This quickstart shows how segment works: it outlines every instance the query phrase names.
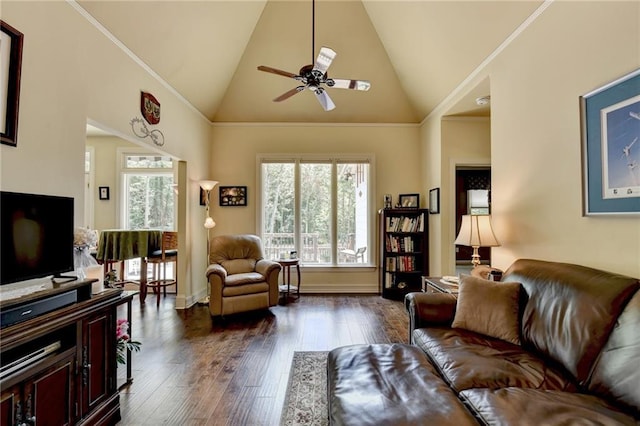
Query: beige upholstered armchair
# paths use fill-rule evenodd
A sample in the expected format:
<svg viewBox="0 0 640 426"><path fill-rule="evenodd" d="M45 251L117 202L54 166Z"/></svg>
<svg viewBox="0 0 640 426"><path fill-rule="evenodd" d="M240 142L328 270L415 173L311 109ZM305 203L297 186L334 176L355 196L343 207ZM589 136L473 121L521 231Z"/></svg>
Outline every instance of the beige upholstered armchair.
<svg viewBox="0 0 640 426"><path fill-rule="evenodd" d="M235 313L268 308L278 303L279 293L278 279L281 268L280 263L264 259L261 240L256 235L227 235L213 238L210 242L209 265L205 273L210 284L210 297L209 308L212 316L223 316Z"/></svg>

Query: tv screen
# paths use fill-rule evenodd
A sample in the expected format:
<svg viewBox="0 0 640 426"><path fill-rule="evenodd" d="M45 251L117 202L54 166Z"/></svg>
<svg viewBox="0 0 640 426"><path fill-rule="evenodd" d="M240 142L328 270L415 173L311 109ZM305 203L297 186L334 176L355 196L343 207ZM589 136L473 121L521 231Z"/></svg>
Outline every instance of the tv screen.
<svg viewBox="0 0 640 426"><path fill-rule="evenodd" d="M54 275L55 276L74 270L73 251L74 211L74 198L0 191L0 284L6 284Z"/></svg>

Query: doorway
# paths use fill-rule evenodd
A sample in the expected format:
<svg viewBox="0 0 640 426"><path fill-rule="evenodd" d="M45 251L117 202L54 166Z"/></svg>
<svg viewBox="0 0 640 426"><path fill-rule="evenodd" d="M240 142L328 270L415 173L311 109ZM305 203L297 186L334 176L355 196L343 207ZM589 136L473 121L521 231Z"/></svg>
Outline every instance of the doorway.
<svg viewBox="0 0 640 426"><path fill-rule="evenodd" d="M455 177L456 198L455 207L455 236L460 230L463 215L472 214L490 214L491 210L491 170L490 166L457 166ZM472 247L456 245L455 250L456 272L468 272L471 268ZM491 247L481 247L479 251L481 263L491 265Z"/></svg>

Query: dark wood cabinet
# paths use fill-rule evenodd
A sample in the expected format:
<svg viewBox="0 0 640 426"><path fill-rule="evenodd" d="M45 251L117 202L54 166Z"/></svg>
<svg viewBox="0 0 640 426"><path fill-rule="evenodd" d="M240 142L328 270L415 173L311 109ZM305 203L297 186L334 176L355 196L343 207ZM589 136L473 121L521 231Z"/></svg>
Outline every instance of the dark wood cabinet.
<svg viewBox="0 0 640 426"><path fill-rule="evenodd" d="M12 372L4 373L0 381L0 425L50 425L54 426L84 424L97 425L111 425L120 421L119 396L116 387L115 333L116 319L116 306L121 297L121 290L108 290L88 299L3 329L0 345L3 366L18 360L27 360ZM44 347L46 354L33 361L28 361L29 357L41 352Z"/></svg>
<svg viewBox="0 0 640 426"><path fill-rule="evenodd" d="M391 299L401 299L409 292L421 290L421 277L428 274L428 209L404 209L384 209L379 211L379 232L380 250L379 279L382 296Z"/></svg>

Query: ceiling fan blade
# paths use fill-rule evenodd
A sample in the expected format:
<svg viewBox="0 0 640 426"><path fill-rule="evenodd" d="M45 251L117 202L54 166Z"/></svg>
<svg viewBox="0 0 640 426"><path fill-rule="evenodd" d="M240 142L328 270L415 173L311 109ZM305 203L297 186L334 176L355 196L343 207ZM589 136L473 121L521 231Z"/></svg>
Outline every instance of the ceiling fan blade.
<svg viewBox="0 0 640 426"><path fill-rule="evenodd" d="M370 82L366 80L360 80L338 79L331 79L334 81L334 85L329 87L344 89L350 89L362 91L368 91L371 86Z"/></svg>
<svg viewBox="0 0 640 426"><path fill-rule="evenodd" d="M330 111L334 109L335 105L325 90L321 89L319 89L314 92L316 97L324 109L326 111Z"/></svg>
<svg viewBox="0 0 640 426"><path fill-rule="evenodd" d="M270 67L266 66L258 66L257 69L261 71L267 72L279 75L286 77L294 78L298 77L297 75L289 72Z"/></svg>
<svg viewBox="0 0 640 426"><path fill-rule="evenodd" d="M303 90L304 90L305 86L298 86L286 92L273 100L275 102L279 102L287 99L299 92Z"/></svg>
<svg viewBox="0 0 640 426"><path fill-rule="evenodd" d="M331 64L337 53L331 49L327 47L322 47L315 62L313 69L315 71L319 71L323 76L327 71L327 70Z"/></svg>

